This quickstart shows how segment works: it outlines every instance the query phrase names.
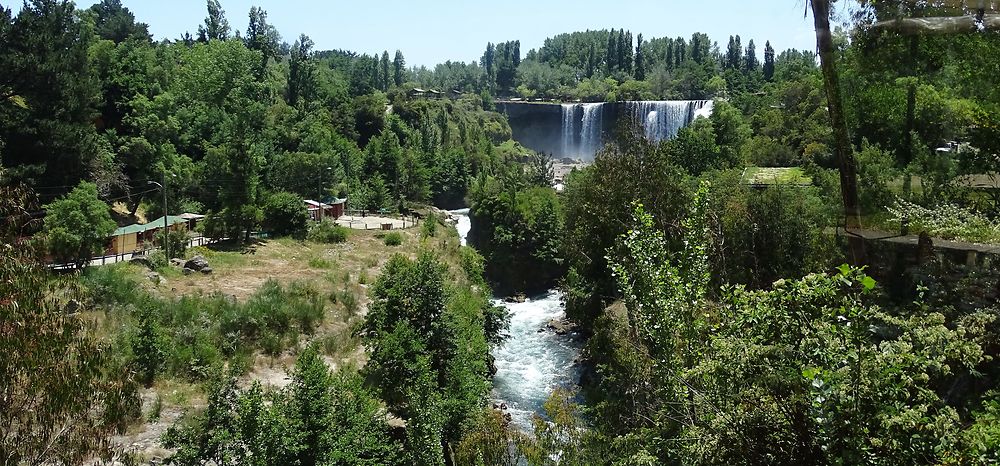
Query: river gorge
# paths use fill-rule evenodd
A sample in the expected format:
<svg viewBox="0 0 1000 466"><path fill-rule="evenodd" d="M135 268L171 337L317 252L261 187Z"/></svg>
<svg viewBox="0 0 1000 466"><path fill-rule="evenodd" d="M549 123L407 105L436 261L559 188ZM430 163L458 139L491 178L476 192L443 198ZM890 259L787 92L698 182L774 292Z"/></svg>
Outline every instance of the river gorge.
<svg viewBox="0 0 1000 466"><path fill-rule="evenodd" d="M574 387L579 381L579 369L576 362L581 350L581 343L572 335L560 335L546 328L548 322L565 318L565 309L561 293L554 290L526 299L522 302L510 302L497 298L493 300L496 305L505 307L510 313L509 339L493 351L497 371L494 378L494 403L507 406L505 412L510 414L513 424L522 431L530 431L533 415L543 411L542 405L554 389L561 387ZM471 227L468 209L449 211L457 220L456 226L463 247L467 244L466 239Z"/></svg>

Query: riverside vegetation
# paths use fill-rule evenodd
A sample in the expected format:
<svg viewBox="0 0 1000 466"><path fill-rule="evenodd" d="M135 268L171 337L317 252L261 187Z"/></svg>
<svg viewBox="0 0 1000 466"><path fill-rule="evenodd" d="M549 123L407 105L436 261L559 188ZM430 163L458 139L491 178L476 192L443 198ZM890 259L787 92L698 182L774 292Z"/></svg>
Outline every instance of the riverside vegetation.
<svg viewBox="0 0 1000 466"><path fill-rule="evenodd" d="M707 36L648 39L618 29L559 34L522 57L518 40L488 44L479 62L408 68L402 51L371 56L348 51L317 51L306 34L284 44L262 8L252 8L244 35L233 34L221 3L211 0L197 35L158 42L119 0L105 0L85 10L63 0L29 0L17 14L0 6L0 258L0 430L0 461L6 464L77 464L102 460L188 464L650 465L659 464L993 464L1000 460L1000 277L995 268L952 264L874 243L867 262L849 265L843 242L828 231L842 222L834 135L823 77L812 52L745 46L735 34L722 49ZM997 33L904 37L869 26L900 11L888 2L862 1L833 43L866 225L967 240L997 242L997 187L978 182L999 170L1000 84L988 64L1000 61ZM712 117L697 119L671 140L654 143L625 121L590 165L568 175L563 194L551 189L552 161L518 145L492 99L512 96L566 100L715 99ZM492 294L532 293L555 286L565 291L567 313L587 339L581 387L555 390L530 432L516 431L490 403L492 350L504 342L508 316L491 302ZM215 272L185 277L162 256L151 261L159 276L127 263L54 274L43 266L50 259L82 267L117 224L165 213L148 181L166 182L168 212L204 212L203 233L226 242L175 255L204 254ZM388 234L347 230L330 222L310 223L302 200L347 197L354 209L427 214L421 227ZM468 202L472 225L467 248L427 205L453 209ZM453 100L410 96L415 87L460 91ZM748 183L762 168L792 168L794 176ZM938 5L917 4L907 14L936 14Z"/></svg>

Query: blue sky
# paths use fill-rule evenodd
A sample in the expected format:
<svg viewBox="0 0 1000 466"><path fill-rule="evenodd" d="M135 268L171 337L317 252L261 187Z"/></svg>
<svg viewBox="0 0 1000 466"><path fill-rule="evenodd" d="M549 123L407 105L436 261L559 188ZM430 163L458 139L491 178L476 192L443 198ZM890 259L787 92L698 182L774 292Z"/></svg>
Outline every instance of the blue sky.
<svg viewBox="0 0 1000 466"><path fill-rule="evenodd" d="M286 41L290 43L302 32L313 38L318 50L340 48L369 53L401 49L410 65L431 65L448 60L472 61L481 56L487 42L520 39L522 53L540 46L545 38L559 33L590 29L625 28L647 37L688 37L695 32L705 32L724 48L730 34L741 34L744 46L751 37L758 47L758 56L762 56L764 42L769 39L778 52L788 48L815 49L815 38L810 18L804 18L805 0L512 0L484 2L477 0L440 0L423 2L399 0L221 0L232 28L246 29L248 11L252 5L263 7ZM206 13L205 0L122 0L139 20L148 23L155 38L177 38L187 30L194 34ZM88 7L92 0L76 0L79 7Z"/></svg>

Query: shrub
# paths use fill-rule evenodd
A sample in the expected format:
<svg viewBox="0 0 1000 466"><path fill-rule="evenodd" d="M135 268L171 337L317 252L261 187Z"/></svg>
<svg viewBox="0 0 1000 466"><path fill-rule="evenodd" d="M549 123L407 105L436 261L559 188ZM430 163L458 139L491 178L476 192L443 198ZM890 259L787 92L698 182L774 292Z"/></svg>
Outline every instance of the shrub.
<svg viewBox="0 0 1000 466"><path fill-rule="evenodd" d="M431 213L424 221L422 225L422 237L426 238L435 236L438 222L435 214Z"/></svg>
<svg viewBox="0 0 1000 466"><path fill-rule="evenodd" d="M286 192L271 193L267 198L263 207L263 226L265 230L274 235L288 235L304 230L309 219L308 211L301 196Z"/></svg>
<svg viewBox="0 0 1000 466"><path fill-rule="evenodd" d="M329 221L324 221L315 223L310 226L307 238L310 241L329 244L338 243L342 243L346 241L348 236L348 229Z"/></svg>
<svg viewBox="0 0 1000 466"><path fill-rule="evenodd" d="M165 259L184 257L188 244L188 236L186 230L171 230L166 235L166 240L169 246L169 258ZM164 243L164 233L162 228L156 236L156 243L162 246Z"/></svg>
<svg viewBox="0 0 1000 466"><path fill-rule="evenodd" d="M385 245L388 246L393 247L401 245L403 241L402 235L397 232L393 232L386 234L383 240Z"/></svg>

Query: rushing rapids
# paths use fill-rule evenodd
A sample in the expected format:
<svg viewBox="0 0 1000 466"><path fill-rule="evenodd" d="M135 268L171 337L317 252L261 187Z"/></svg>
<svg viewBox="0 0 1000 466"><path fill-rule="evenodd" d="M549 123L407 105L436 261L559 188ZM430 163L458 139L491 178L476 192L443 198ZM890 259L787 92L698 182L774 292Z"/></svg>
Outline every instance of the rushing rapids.
<svg viewBox="0 0 1000 466"><path fill-rule="evenodd" d="M575 362L580 352L580 343L570 336L560 335L545 329L548 322L566 317L561 292L550 291L542 295L513 303L498 299L494 300L495 304L506 307L510 312L510 338L493 352L497 371L494 380L494 397L497 403L505 405L514 425L525 431L530 431L533 415L542 412L542 405L555 388L574 386L579 381L579 370ZM466 245L466 237L471 227L467 209L450 211L458 220L456 225L462 245Z"/></svg>

